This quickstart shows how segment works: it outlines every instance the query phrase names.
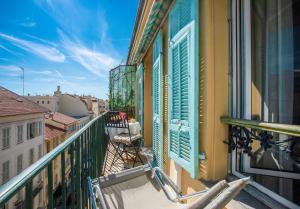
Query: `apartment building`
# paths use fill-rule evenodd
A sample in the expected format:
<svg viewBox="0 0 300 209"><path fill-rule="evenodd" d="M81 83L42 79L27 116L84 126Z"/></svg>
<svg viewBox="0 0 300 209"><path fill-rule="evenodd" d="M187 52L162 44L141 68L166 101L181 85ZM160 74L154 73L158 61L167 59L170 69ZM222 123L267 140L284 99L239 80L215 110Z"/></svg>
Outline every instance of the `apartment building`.
<svg viewBox="0 0 300 209"><path fill-rule="evenodd" d="M96 115L98 115L98 108L93 108L93 105L91 97L83 97L75 95L67 94L61 92L60 86L57 86L57 90L55 91L54 91L53 95L45 95L27 96L27 98L35 102L35 103L40 105L49 109L53 112L58 112L78 119L79 121L79 127L82 127L90 121L90 119ZM97 111L94 114L93 110Z"/></svg>
<svg viewBox="0 0 300 209"><path fill-rule="evenodd" d="M137 91L136 114L142 127L146 146L152 146L157 165L166 172L185 194L200 190L206 185L202 181L216 181L232 175L239 178L248 176L252 178L249 188L255 196L271 208L279 207L300 208L300 176L299 133L294 130L299 130L300 114L299 110L300 104L299 100L300 38L300 2L295 0L145 0L141 0L139 6L127 62L128 66L136 65Z"/></svg>
<svg viewBox="0 0 300 209"><path fill-rule="evenodd" d="M0 176L0 185L5 183L42 157L44 153L44 114L49 111L49 110L36 104L24 97L18 95L0 86ZM33 185L33 200L34 208L43 207L43 192L42 194L44 177L43 174L40 174L34 178ZM6 208L23 208L24 206L25 191L23 189L6 204Z"/></svg>
<svg viewBox="0 0 300 209"><path fill-rule="evenodd" d="M47 154L62 143L69 137L73 135L79 128L79 121L76 119L68 116L61 113L55 112L56 113L45 114L45 146L44 148ZM53 194L56 207L60 204L60 200L62 192L61 189L61 157L59 156L54 160L53 165L53 189L54 191ZM70 164L70 158L69 153L65 150L65 168L66 184L68 187L70 181L68 177L70 174L71 169ZM44 185L48 188L48 182L46 179ZM44 191L45 197L48 197L48 191ZM45 204L49 201L45 198Z"/></svg>
<svg viewBox="0 0 300 209"><path fill-rule="evenodd" d="M64 114L57 112L52 112L50 113L45 115L45 123L61 129L65 131L66 137L72 136L71 135L78 130L79 124L78 120L74 118Z"/></svg>

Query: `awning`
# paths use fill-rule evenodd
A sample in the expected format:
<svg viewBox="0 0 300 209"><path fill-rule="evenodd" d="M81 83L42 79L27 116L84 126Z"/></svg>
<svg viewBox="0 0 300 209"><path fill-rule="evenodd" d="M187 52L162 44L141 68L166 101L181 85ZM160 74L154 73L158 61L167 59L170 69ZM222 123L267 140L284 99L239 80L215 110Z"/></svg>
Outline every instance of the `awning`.
<svg viewBox="0 0 300 209"><path fill-rule="evenodd" d="M145 27L140 40L138 48L134 56L133 63L138 63L144 54L151 43L162 21L165 16L170 5L172 1L173 0L155 0L153 4Z"/></svg>

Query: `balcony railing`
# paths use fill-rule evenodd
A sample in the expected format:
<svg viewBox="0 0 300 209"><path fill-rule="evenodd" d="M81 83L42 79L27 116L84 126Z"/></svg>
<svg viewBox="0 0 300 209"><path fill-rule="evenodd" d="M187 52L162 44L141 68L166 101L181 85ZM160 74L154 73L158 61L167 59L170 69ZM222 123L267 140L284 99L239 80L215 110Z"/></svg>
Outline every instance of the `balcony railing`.
<svg viewBox="0 0 300 209"><path fill-rule="evenodd" d="M277 123L271 123L260 121L241 119L226 117L222 117L221 122L229 125L229 139L224 143L228 144L228 148L230 153L236 149L240 149L245 153L251 156L252 154L252 146L253 140L259 141L261 147L265 150L267 150L273 146L282 146L282 145L292 141L298 140L297 137L300 137L300 126L298 125L281 124ZM273 140L274 134L282 134L290 137L279 141ZM288 150L286 151L293 152Z"/></svg>
<svg viewBox="0 0 300 209"><path fill-rule="evenodd" d="M40 174L47 168L47 174L48 186L47 191L48 197L48 202L47 209L54 209L53 189L53 162L59 155L61 158L61 168L62 208L66 209L67 208L78 209L87 208L88 203L87 182L87 177L90 176L94 178L101 175L106 152L108 139L104 130L104 114L99 116L91 121L81 129L50 152L19 174L0 187L0 207L2 207L23 188L25 188L25 208L29 209L33 208L33 178ZM67 207L67 178L70 178L66 174L65 170L66 156L66 152L71 161L71 173L70 177L71 187L71 203Z"/></svg>

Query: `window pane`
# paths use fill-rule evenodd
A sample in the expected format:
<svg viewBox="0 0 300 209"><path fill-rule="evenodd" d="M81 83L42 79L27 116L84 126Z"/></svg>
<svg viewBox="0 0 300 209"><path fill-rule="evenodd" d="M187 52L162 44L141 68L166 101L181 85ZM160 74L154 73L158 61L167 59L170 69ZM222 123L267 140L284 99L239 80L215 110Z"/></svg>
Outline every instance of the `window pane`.
<svg viewBox="0 0 300 209"><path fill-rule="evenodd" d="M251 116L253 120L261 120L269 122L300 125L300 12L300 0L251 0L251 103ZM272 147L266 151L260 146L260 142L253 141L253 155L250 161L250 167L265 170L274 170L274 176L276 171L300 173L300 142L298 138L277 134L273 134ZM300 204L299 180L287 179L276 177L271 177L258 174L253 175L255 181L295 203ZM243 156L238 159L241 170L243 172ZM250 95L244 95L246 97L250 98ZM241 40L246 40L244 36ZM246 58L250 57L247 53Z"/></svg>
<svg viewBox="0 0 300 209"><path fill-rule="evenodd" d="M299 6L300 2L295 0L253 0L252 3L252 68L252 118L272 122L291 124L300 124L300 19Z"/></svg>

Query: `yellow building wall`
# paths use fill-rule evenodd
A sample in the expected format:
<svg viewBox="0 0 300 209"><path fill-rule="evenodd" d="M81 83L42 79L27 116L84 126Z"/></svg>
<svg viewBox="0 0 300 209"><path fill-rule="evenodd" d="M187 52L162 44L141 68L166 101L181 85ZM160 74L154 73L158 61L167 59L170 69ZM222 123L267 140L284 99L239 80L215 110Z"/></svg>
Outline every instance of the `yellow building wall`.
<svg viewBox="0 0 300 209"><path fill-rule="evenodd" d="M205 188L200 180L217 180L224 179L227 174L227 147L222 141L228 137L227 127L220 122L220 117L224 115L228 115L228 102L229 58L229 41L228 32L229 28L227 19L228 3L226 0L199 0L199 76L199 140L199 151L206 154L206 160L199 162L199 179L192 179L189 173L182 169L181 176L181 185L179 185L185 195ZM168 68L168 20L166 19L161 28L163 33L163 52L164 100L163 104L164 114L163 126L164 140L164 169L168 175L172 178L175 165L173 161L168 158L168 126L167 122L168 114L168 86L167 82ZM145 69L144 78L144 130L145 146L152 145L152 50L151 46L143 59L144 69Z"/></svg>
<svg viewBox="0 0 300 209"><path fill-rule="evenodd" d="M143 60L144 70L144 145L147 146L152 146L152 47L150 47L145 56Z"/></svg>
<svg viewBox="0 0 300 209"><path fill-rule="evenodd" d="M200 127L199 131L200 137L200 152L204 152L206 155L206 160L200 163L200 170L199 174L203 179L210 180L217 180L224 179L227 174L227 147L222 141L227 138L228 134L227 127L220 122L220 117L224 115L228 115L228 99L229 95L228 91L229 71L229 39L228 35L229 31L228 18L227 14L228 8L228 1L222 0L200 0L199 23L199 35L200 67L200 96L199 100L200 104Z"/></svg>

